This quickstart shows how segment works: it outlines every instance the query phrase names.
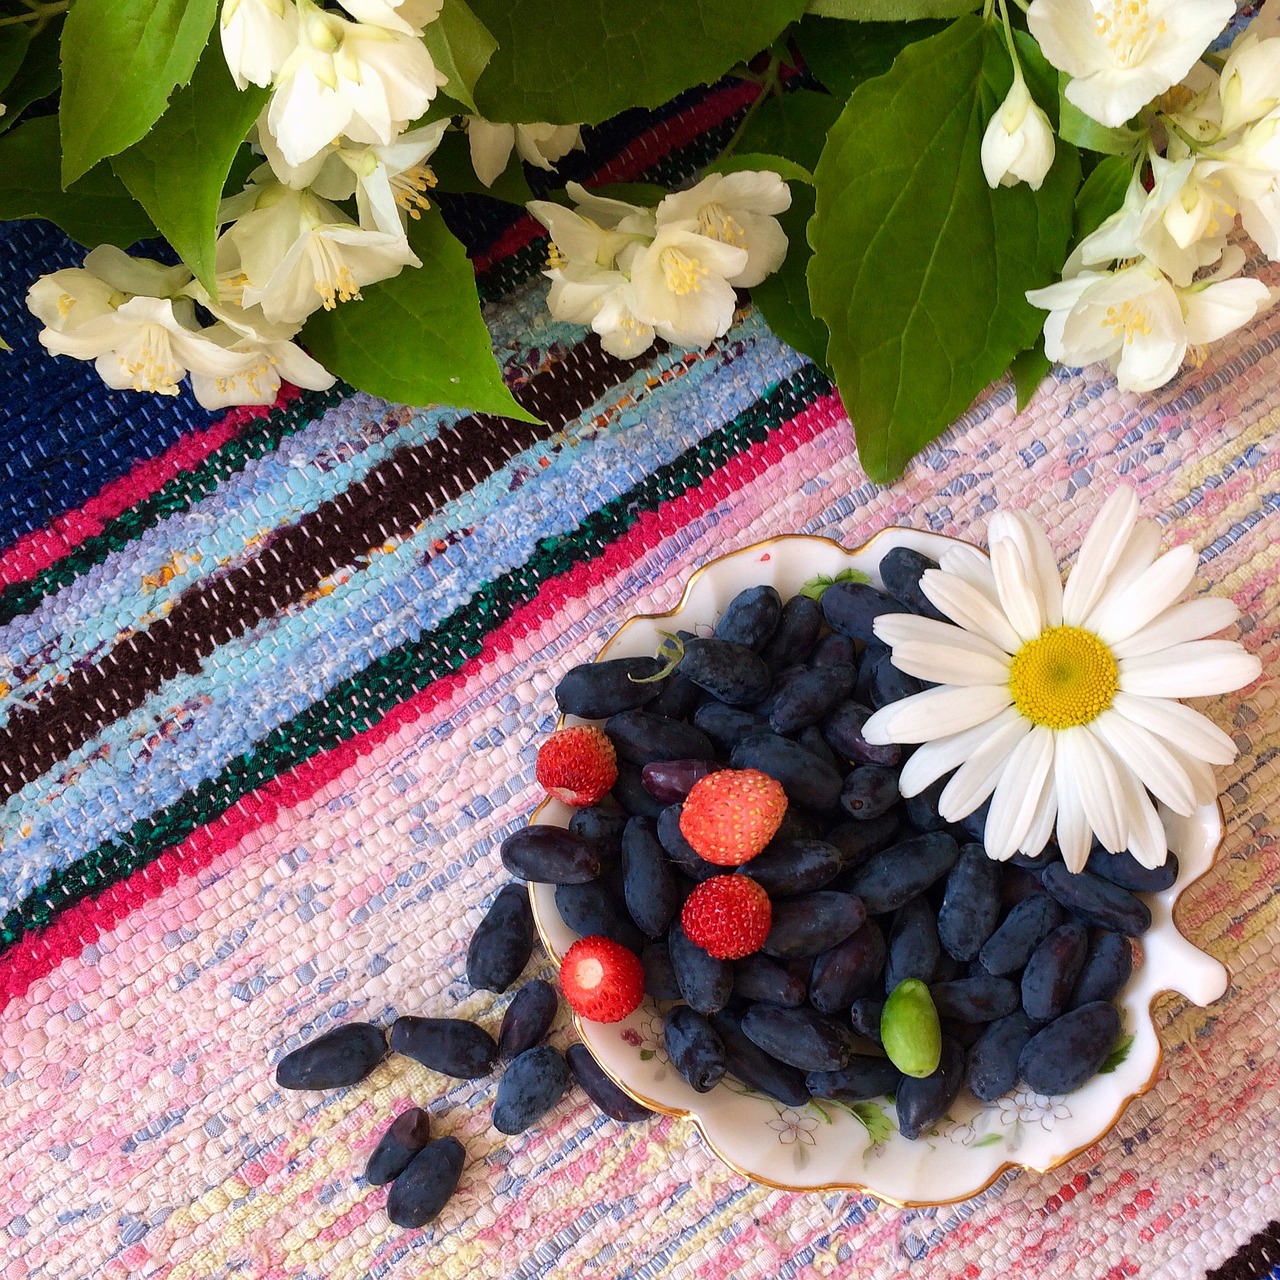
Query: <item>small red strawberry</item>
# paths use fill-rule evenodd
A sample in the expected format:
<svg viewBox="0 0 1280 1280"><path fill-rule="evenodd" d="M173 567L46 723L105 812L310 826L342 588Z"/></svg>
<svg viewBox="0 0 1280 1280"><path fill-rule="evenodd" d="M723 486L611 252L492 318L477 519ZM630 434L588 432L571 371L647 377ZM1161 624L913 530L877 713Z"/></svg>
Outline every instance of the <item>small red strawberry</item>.
<svg viewBox="0 0 1280 1280"><path fill-rule="evenodd" d="M745 875L717 875L698 884L685 902L681 915L681 926L690 940L718 959L727 960L743 958L759 950L771 929L772 911L768 894L759 883Z"/></svg>
<svg viewBox="0 0 1280 1280"><path fill-rule="evenodd" d="M702 858L717 865L738 866L755 857L772 839L786 811L787 799L781 784L762 772L752 769L730 769L712 773L696 782L683 803L678 827L688 842Z"/></svg>
<svg viewBox="0 0 1280 1280"><path fill-rule="evenodd" d="M538 781L552 797L574 807L583 807L597 804L612 788L618 777L615 747L603 730L594 726L574 726L554 732L542 745L538 753L535 772Z"/></svg>
<svg viewBox="0 0 1280 1280"><path fill-rule="evenodd" d="M618 1022L638 1008L644 995L644 974L639 958L627 948L603 936L594 935L580 939L569 948L561 965L560 984L566 999L572 1009L583 1018L600 1023Z"/></svg>

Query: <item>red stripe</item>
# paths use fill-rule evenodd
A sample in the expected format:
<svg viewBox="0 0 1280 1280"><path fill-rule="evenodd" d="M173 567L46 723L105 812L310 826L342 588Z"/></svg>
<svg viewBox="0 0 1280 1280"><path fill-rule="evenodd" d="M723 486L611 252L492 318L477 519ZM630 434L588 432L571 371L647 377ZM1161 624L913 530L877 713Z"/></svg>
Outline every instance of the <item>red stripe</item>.
<svg viewBox="0 0 1280 1280"><path fill-rule="evenodd" d="M159 456L139 461L124 475L110 482L83 506L59 515L45 528L24 535L0 554L0 587L27 581L57 562L88 539L101 533L107 523L152 495L181 472L190 471L221 446L239 435L248 424L287 404L300 393L293 387L284 383L274 406L242 406L234 409L218 422L182 437Z"/></svg>
<svg viewBox="0 0 1280 1280"><path fill-rule="evenodd" d="M0 1008L131 913L185 877L193 876L256 829L274 821L281 810L301 804L386 739L449 698L571 600L582 596L600 580L618 575L652 548L758 478L771 466L844 418L843 407L835 394L819 400L690 491L641 516L636 525L601 554L548 581L530 601L487 637L481 653L450 675L432 683L388 712L377 724L349 740L298 765L237 801L235 805L125 880L63 912L51 925L20 940L0 961Z"/></svg>
<svg viewBox="0 0 1280 1280"><path fill-rule="evenodd" d="M742 82L709 96L683 112L678 113L650 132L634 140L619 154L595 172L589 185L596 185L633 180L675 149L689 144L708 130L752 101L759 93L759 86L749 82ZM542 225L530 216L524 216L506 230L496 241L472 260L476 273L481 273L546 234Z"/></svg>

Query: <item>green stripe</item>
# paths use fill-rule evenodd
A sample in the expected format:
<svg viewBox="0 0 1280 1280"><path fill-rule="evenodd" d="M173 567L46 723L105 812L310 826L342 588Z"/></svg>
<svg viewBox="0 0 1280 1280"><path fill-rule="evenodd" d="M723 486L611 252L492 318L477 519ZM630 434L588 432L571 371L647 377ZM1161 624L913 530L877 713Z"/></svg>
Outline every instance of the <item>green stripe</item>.
<svg viewBox="0 0 1280 1280"><path fill-rule="evenodd" d="M552 578L598 557L647 513L685 493L831 390L831 383L815 368L807 365L729 423L591 515L570 533L543 541L527 563L480 587L471 599L430 631L378 659L358 674L341 681L322 698L168 808L137 822L125 836L105 843L83 859L57 873L29 899L6 914L0 932L0 954L31 929L44 926L65 909L123 879L230 808L236 801L290 768L357 735L432 681L448 676L481 651L485 638Z"/></svg>
<svg viewBox="0 0 1280 1280"><path fill-rule="evenodd" d="M35 609L46 596L72 582L75 578L106 559L109 554L123 548L166 517L185 511L215 490L219 484L257 458L276 449L284 438L301 430L353 392L341 382L326 392L304 391L284 409L271 412L240 435L216 449L191 470L180 473L147 498L107 523L99 534L85 540L64 557L29 580L0 590L0 626Z"/></svg>

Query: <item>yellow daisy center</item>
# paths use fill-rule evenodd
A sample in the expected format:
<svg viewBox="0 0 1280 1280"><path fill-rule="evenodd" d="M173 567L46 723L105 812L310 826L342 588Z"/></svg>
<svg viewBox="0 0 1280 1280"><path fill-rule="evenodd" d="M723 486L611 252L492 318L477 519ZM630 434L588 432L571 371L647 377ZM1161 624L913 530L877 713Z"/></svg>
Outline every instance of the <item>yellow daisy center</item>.
<svg viewBox="0 0 1280 1280"><path fill-rule="evenodd" d="M1110 706L1118 688L1118 667L1112 652L1097 636L1081 628L1067 625L1049 628L1023 645L1011 659L1009 685L1016 709L1032 723L1058 730L1091 722Z"/></svg>

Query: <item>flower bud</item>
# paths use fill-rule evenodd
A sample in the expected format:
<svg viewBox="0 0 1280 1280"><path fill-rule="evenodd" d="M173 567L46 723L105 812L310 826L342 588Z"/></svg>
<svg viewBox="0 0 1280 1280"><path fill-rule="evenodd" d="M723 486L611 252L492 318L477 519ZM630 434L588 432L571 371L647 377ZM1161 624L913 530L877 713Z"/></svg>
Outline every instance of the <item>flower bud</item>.
<svg viewBox="0 0 1280 1280"><path fill-rule="evenodd" d="M1038 190L1053 162L1055 147L1053 131L1043 110L1034 102L1021 75L1017 73L1007 96L988 124L981 146L981 158L984 174L990 187L1015 185L1019 181L1026 181L1033 190Z"/></svg>

